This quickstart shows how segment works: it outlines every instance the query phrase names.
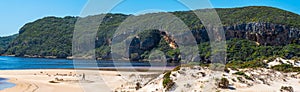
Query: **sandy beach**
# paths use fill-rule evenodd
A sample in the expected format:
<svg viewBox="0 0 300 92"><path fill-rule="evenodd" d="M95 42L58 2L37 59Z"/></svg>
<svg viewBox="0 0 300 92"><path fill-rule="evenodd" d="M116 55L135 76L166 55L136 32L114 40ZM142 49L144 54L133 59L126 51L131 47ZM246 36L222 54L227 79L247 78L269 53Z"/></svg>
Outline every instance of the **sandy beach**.
<svg viewBox="0 0 300 92"><path fill-rule="evenodd" d="M137 75L150 75L149 79L151 79L151 75L158 75L162 73L158 72L146 72L142 71L140 72L120 71L116 71L108 69L109 70L83 70L63 69L37 69L33 70L1 70L0 73L0 77L10 79L7 81L16 84L16 86L14 87L5 89L0 91L1 92L100 92L108 92L112 91L116 88L122 86L132 80L131 79L126 77L130 76Z"/></svg>
<svg viewBox="0 0 300 92"><path fill-rule="evenodd" d="M149 71L145 68L134 69L139 71L135 71L126 68L120 69L118 70L110 68L102 69L82 69L78 70L70 69L44 69L22 70L0 70L0 78L7 78L9 82L16 84L16 86L2 90L0 92L207 92L207 88L221 92L280 92L282 87L292 87L295 92L300 92L300 88L298 87L300 84L300 73L284 73L276 71L269 69L262 68L254 69L247 69L231 70L231 68L229 73L223 72L213 71L206 67L196 66L191 67L182 67L178 70L174 71L169 71L173 68L169 68L165 70L171 72L170 77L176 85L172 87L167 91L163 86L164 74L162 74L166 71L159 71L161 69L155 67L153 71ZM226 78L228 81L231 89L225 89L219 88L214 84L217 84L216 80L219 80L219 78ZM243 72L252 79L247 79L244 76L235 74L238 71ZM212 77L217 75L216 74L221 76L217 77Z"/></svg>

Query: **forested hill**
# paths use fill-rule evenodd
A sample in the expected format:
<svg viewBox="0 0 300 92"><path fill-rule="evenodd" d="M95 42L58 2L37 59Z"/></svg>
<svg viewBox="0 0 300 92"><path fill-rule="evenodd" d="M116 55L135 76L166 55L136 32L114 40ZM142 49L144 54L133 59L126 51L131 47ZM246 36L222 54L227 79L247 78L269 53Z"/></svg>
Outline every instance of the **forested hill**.
<svg viewBox="0 0 300 92"><path fill-rule="evenodd" d="M300 34L299 30L300 26L300 16L294 13L275 8L262 6L249 6L251 7L231 8L220 8L216 9L224 26L229 46L228 50L229 60L246 60L242 57L252 56L245 61L253 59L266 56L266 57L278 55L289 58L292 57L300 56L300 50L296 48L296 50L291 52L289 48L295 48L292 46L298 46ZM2 53L4 55L29 56L41 57L50 56L54 56L58 58L65 58L71 55L72 34L74 30L74 26L78 17L66 17L62 18L56 17L46 17L27 24L20 29L18 37L11 41L7 47ZM167 56L168 60L173 61L180 60L179 51L169 46L171 44L177 44L175 43L171 43L170 39L164 39L169 36L164 34L159 30L149 30L140 34L139 38L135 38L136 41L132 42L130 57L131 60L140 60L147 59L151 50L155 49L163 51ZM97 34L96 47L96 54L98 59L109 59L111 54L110 51L110 47L112 36L120 23L129 16L133 16L135 15L115 14L107 14L104 19L104 21L100 26ZM199 46L201 60L207 60L210 55L208 47L202 47L208 45L209 38L203 25L196 15L191 11L179 11L175 12L170 12L185 22L191 30L196 39ZM85 19L92 20L89 22L94 22L99 19L99 17L104 15L94 15L82 18ZM268 55L263 55L259 53L260 51L269 50L274 47L278 53L265 53ZM251 51L241 52L238 50L248 48L246 44L250 44ZM195 10L200 11L205 13L205 9ZM139 16L148 16L146 14ZM155 14L160 15L160 13L153 13ZM255 45L251 44L258 43Z"/></svg>
<svg viewBox="0 0 300 92"><path fill-rule="evenodd" d="M2 37L0 37L0 53L4 53L5 49L7 49L7 48L10 43L11 41L12 43L12 40L16 38L18 35L16 34L14 35Z"/></svg>

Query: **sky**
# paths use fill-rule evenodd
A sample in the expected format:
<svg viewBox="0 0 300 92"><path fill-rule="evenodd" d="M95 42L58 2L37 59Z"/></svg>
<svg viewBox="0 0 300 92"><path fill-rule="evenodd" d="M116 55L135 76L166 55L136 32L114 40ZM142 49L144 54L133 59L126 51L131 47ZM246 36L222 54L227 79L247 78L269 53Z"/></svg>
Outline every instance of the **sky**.
<svg viewBox="0 0 300 92"><path fill-rule="evenodd" d="M19 29L28 22L32 22L38 19L48 16L55 16L59 17L70 16L80 16L85 8L92 1L86 0L0 0L0 9L1 13L0 22L0 36L6 36L18 33ZM113 13L137 14L150 10L173 11L185 11L190 9L185 6L181 3L176 0L124 0L124 1L115 6L111 11ZM300 14L300 0L210 0L211 5L215 8L228 8L248 6L268 6L275 7L293 12L299 14ZM105 2L100 2L101 0L98 0L101 6L111 0L103 0ZM204 6L198 8L209 8ZM199 6L201 6L201 2L199 2ZM94 5L98 5L95 2ZM197 0L200 1L202 0Z"/></svg>

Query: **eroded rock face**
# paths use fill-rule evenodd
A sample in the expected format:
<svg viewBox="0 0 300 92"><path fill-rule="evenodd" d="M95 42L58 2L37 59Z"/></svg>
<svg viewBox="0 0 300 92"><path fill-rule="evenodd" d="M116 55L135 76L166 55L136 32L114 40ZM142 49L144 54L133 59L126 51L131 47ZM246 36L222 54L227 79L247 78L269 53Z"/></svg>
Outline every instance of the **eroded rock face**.
<svg viewBox="0 0 300 92"><path fill-rule="evenodd" d="M225 35L227 40L229 39L236 38L246 39L258 42L261 45L273 45L271 46L278 45L284 45L292 43L300 43L299 36L300 38L300 30L297 28L295 28L288 26L280 24L267 23L261 22L262 23L255 22L251 22L249 23L236 24L234 25L228 26L224 26ZM197 41L197 43L209 41L209 37L206 30L203 28L198 30L193 30L192 32L194 36Z"/></svg>
<svg viewBox="0 0 300 92"><path fill-rule="evenodd" d="M226 39L239 38L246 39L258 42L261 45L284 45L292 43L298 43L300 42L298 38L300 37L300 30L297 28L293 28L289 26L279 24L265 23L256 23L252 22L254 23L248 23L238 24L230 26L224 27L224 29L226 32Z"/></svg>
<svg viewBox="0 0 300 92"><path fill-rule="evenodd" d="M263 22L252 22L248 23L245 23L237 24L229 26L224 26L223 28L225 32L225 36L227 40L235 38L244 39L245 39L257 42L258 45L265 45L272 46L285 45L289 44L294 43L300 44L300 29L280 24L269 23ZM176 49L177 48L179 43L186 42L192 42L193 39L189 39L185 38L181 39L175 39L173 35L167 33L169 32L160 30L151 34L147 37L142 39L138 37L134 37L134 38L131 42L129 49L129 53L136 53L135 60L137 60L141 59L140 55L141 55L146 51L150 51L157 46L162 39L166 41L169 46L174 49ZM200 28L197 30L191 30L192 33L197 43L208 42L210 39L206 29L203 27L204 28ZM190 56L183 56L180 58L184 57L193 59L198 57ZM179 58L178 55L174 55L176 56L172 58ZM122 41L122 36L118 36ZM181 37L176 37L179 38Z"/></svg>

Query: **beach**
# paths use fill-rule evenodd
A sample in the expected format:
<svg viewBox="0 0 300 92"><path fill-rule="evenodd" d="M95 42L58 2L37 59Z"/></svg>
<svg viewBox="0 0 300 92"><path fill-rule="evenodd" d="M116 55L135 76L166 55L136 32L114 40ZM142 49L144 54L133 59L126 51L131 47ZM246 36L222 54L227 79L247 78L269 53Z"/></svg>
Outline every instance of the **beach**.
<svg viewBox="0 0 300 92"><path fill-rule="evenodd" d="M32 70L1 70L0 73L0 77L3 78L7 78L9 83L10 82L16 84L16 86L2 90L0 92L97 92L101 91L102 92L106 92L113 91L114 89L127 84L131 81L135 80L137 80L137 78L133 78L133 80L128 76L141 75L148 75L149 79L156 77L152 75L158 75L162 73L157 71L149 72L142 71L138 72L127 71L125 70L121 71L117 71L113 69L96 70L88 69L77 70L71 69L36 69Z"/></svg>
<svg viewBox="0 0 300 92"><path fill-rule="evenodd" d="M135 68L136 71L131 70L128 68L123 68L118 70L110 68L102 69L75 69L42 69L20 70L0 70L0 78L6 78L8 82L16 84L16 86L2 90L0 92L138 92L165 92L166 88L163 87L163 83L164 77L166 73L163 74L163 72L170 72L170 77L176 85L172 87L166 92L178 92L202 92L208 88L212 87L212 90L216 90L222 92L278 92L284 87L292 87L293 92L299 92L300 90L298 86L300 85L300 74L296 73L286 73L275 71L271 69L260 68L256 69L247 69L231 70L228 73L210 70L210 69L206 67L196 66L191 67L182 67L178 70L169 71L173 68L169 68L164 71L159 71L160 68L156 68L155 67L153 71L149 71L145 68ZM218 78L225 78L229 81L230 88L219 88L215 85ZM236 74L237 71L243 72L252 79L247 79L245 76ZM216 74L221 76L213 78L212 76ZM213 84L208 86L209 82Z"/></svg>

